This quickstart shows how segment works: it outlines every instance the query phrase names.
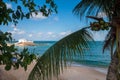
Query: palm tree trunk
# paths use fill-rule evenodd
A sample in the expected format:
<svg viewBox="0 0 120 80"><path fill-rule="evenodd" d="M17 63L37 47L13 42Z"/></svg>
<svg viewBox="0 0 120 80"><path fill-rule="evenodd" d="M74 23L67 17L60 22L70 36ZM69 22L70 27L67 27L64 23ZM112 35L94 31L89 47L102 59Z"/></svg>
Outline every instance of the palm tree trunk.
<svg viewBox="0 0 120 80"><path fill-rule="evenodd" d="M120 80L120 18L118 18L117 22L118 20L117 25L117 27L116 32L117 30L116 35L116 39L117 37L116 41L117 43L116 42L117 48L117 56L118 58L117 63L118 61L117 66L117 73L116 71L117 75L117 80Z"/></svg>
<svg viewBox="0 0 120 80"><path fill-rule="evenodd" d="M107 75L106 80L118 80L117 77L117 72L118 62L118 58L116 53L116 51L112 57L111 62L109 66Z"/></svg>
<svg viewBox="0 0 120 80"><path fill-rule="evenodd" d="M111 62L109 66L107 75L106 80L120 80L120 75L119 71L120 67L119 68L120 64L120 18L116 18L114 17L112 22L114 23L112 23L116 28L116 50L114 54L111 58Z"/></svg>

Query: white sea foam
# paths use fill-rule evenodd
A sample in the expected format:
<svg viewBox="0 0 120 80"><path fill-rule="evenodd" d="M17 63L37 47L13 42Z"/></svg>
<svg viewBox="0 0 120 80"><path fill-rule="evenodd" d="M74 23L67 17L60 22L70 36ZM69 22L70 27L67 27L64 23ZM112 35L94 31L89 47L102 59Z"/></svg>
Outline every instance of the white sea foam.
<svg viewBox="0 0 120 80"><path fill-rule="evenodd" d="M94 69L97 71L101 72L102 73L107 74L108 69L106 68L99 68L95 67Z"/></svg>

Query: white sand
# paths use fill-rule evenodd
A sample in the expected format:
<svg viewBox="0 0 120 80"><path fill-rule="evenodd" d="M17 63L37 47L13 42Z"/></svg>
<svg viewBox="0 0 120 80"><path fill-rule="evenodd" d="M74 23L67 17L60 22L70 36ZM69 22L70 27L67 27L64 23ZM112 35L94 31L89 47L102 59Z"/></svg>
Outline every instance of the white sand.
<svg viewBox="0 0 120 80"><path fill-rule="evenodd" d="M85 67L81 66L83 67L75 67L71 66L73 67L69 67L65 70L64 70L63 74L60 75L60 79L63 80L106 80L106 74L102 73L97 71L92 68Z"/></svg>
<svg viewBox="0 0 120 80"><path fill-rule="evenodd" d="M95 69L87 67L79 66L81 67L77 67L71 66L73 67L69 67L63 71L65 72L59 76L59 79L62 80L105 80L106 76L106 74L100 72L95 70ZM7 71L3 70L3 66L0 66L0 75L0 80L27 80L28 76L30 72L34 66L35 63L32 63L32 64L28 66L28 70L25 72L23 68L19 68L18 70L13 70ZM5 76L7 79L4 79ZM3 76L3 79L1 79L2 78ZM55 78L54 80L56 80Z"/></svg>
<svg viewBox="0 0 120 80"><path fill-rule="evenodd" d="M35 46L35 43L31 42L18 42L20 43L15 43L15 46Z"/></svg>

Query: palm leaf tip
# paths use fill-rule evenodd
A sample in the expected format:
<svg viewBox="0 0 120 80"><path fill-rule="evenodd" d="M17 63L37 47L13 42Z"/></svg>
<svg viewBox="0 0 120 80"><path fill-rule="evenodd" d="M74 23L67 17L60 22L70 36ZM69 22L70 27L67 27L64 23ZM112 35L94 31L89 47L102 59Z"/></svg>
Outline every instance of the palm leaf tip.
<svg viewBox="0 0 120 80"><path fill-rule="evenodd" d="M63 70L66 65L67 67L67 61L68 61L72 60L75 56L82 55L84 51L83 52L84 48L88 48L89 47L88 42L88 41L93 40L89 32L85 29L80 29L80 30L73 33L65 37L59 41L57 42L46 51L39 59L37 63L29 76L28 80L51 80L53 76L57 76L58 78L58 76Z"/></svg>

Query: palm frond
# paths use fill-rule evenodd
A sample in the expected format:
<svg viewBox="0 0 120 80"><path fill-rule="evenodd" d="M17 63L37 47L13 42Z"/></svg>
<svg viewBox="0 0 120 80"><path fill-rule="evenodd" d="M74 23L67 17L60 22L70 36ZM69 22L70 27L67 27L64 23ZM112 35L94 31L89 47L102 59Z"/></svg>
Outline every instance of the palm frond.
<svg viewBox="0 0 120 80"><path fill-rule="evenodd" d="M75 7L73 10L73 13L76 15L80 16L80 19L86 16L97 16L99 12L105 12L108 17L110 18L111 14L111 9L113 6L115 2L115 0L110 1L108 0L81 0Z"/></svg>
<svg viewBox="0 0 120 80"><path fill-rule="evenodd" d="M116 39L115 32L116 34L116 31L114 27L112 27L106 36L105 41L103 42L105 42L103 47L103 51L104 53L105 49L111 49L111 57L113 54L113 50Z"/></svg>
<svg viewBox="0 0 120 80"><path fill-rule="evenodd" d="M94 16L87 16L85 17L90 18L98 21L103 20L103 18L99 18Z"/></svg>
<svg viewBox="0 0 120 80"><path fill-rule="evenodd" d="M57 42L51 47L39 58L37 63L29 76L28 80L49 80L54 76L58 76L62 71L65 66L67 66L67 61L71 60L76 56L81 55L85 52L84 51L83 52L84 48L88 48L89 46L88 41L93 41L93 40L90 34L86 29L87 28L82 28L84 29L80 29L80 30L73 33L69 35Z"/></svg>

